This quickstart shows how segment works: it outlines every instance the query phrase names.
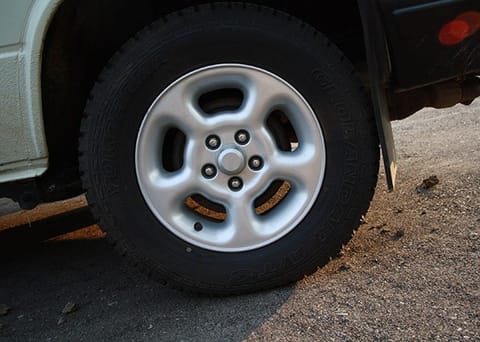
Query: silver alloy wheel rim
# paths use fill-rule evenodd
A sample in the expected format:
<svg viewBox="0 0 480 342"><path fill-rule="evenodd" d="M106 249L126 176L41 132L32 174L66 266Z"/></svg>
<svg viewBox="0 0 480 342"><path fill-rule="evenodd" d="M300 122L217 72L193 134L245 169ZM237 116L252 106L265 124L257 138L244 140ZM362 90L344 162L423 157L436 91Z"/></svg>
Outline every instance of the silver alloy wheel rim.
<svg viewBox="0 0 480 342"><path fill-rule="evenodd" d="M312 109L303 97L286 81L268 71L248 65L236 64L218 64L194 70L175 81L158 96L146 113L138 133L135 155L137 180L143 196L149 208L159 221L174 234L190 244L210 250L224 252L236 252L252 250L273 243L294 229L302 220L313 206L323 182L326 159L326 150L321 127ZM204 112L198 104L199 95L221 88L239 88L244 96L240 107L211 115ZM269 114L280 108L286 114L298 138L298 148L287 151L279 149L266 123ZM163 144L167 130L172 127L179 128L186 137L183 165L177 170L167 171L162 163ZM261 215L256 214L254 200L267 189L274 180L288 181L292 186L288 194L273 210ZM211 201L222 204L226 211L226 219L220 223L199 217L185 206L185 198L197 193ZM253 156L262 156L261 170L253 170L245 163ZM244 146L235 141L235 133L245 129L250 135L249 140ZM218 136L221 142L220 148L213 150L206 145L206 138L213 135ZM218 171L213 178L207 178L201 173L206 164L215 165ZM232 176L240 178L243 183L239 190L232 191L228 184ZM222 153L231 157L236 167L224 166L220 157Z"/></svg>

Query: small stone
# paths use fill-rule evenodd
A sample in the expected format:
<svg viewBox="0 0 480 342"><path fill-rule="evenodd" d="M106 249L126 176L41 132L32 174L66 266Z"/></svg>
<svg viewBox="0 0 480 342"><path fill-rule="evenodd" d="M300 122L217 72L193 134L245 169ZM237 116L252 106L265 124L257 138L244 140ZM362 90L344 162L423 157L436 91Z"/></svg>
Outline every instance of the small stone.
<svg viewBox="0 0 480 342"><path fill-rule="evenodd" d="M69 314L74 312L78 310L78 306L74 303L70 302L68 302L65 306L62 311L63 314Z"/></svg>
<svg viewBox="0 0 480 342"><path fill-rule="evenodd" d="M390 232L391 232L391 230L386 228L383 228L380 232L380 234L386 234Z"/></svg>
<svg viewBox="0 0 480 342"><path fill-rule="evenodd" d="M433 175L429 177L425 179L424 179L420 185L416 187L416 191L419 193L425 193L430 189L436 185L439 184L439 180L437 176L435 175Z"/></svg>
<svg viewBox="0 0 480 342"><path fill-rule="evenodd" d="M60 325L64 323L65 321L64 317L60 317L57 322L57 325Z"/></svg>
<svg viewBox="0 0 480 342"><path fill-rule="evenodd" d="M433 175L428 178L423 180L422 185L426 188L430 188L438 184L439 184L439 180L437 176L435 175Z"/></svg>
<svg viewBox="0 0 480 342"><path fill-rule="evenodd" d="M341 265L338 270L341 271L346 271L351 269L352 267L352 265L348 263L345 263Z"/></svg>
<svg viewBox="0 0 480 342"><path fill-rule="evenodd" d="M382 224L374 226L372 226L368 229L371 230L378 230L388 225L386 223L382 223Z"/></svg>
<svg viewBox="0 0 480 342"><path fill-rule="evenodd" d="M19 320L24 318L24 317L23 313L22 315L18 315L17 318L18 320L19 318Z"/></svg>
<svg viewBox="0 0 480 342"><path fill-rule="evenodd" d="M403 212L403 209L399 208L394 208L394 212L395 214L399 214Z"/></svg>
<svg viewBox="0 0 480 342"><path fill-rule="evenodd" d="M475 232L473 232L469 234L469 238L473 240L477 240L479 238L479 234Z"/></svg>
<svg viewBox="0 0 480 342"><path fill-rule="evenodd" d="M8 314L9 313L11 309L8 305L4 304L0 304L0 316L4 316Z"/></svg>
<svg viewBox="0 0 480 342"><path fill-rule="evenodd" d="M363 214L360 219L360 224L362 225L368 223L366 218Z"/></svg>
<svg viewBox="0 0 480 342"><path fill-rule="evenodd" d="M340 317L347 317L348 315L348 313L344 312L337 312L336 315Z"/></svg>
<svg viewBox="0 0 480 342"><path fill-rule="evenodd" d="M404 230L400 228L401 229L398 229L392 237L393 240L397 240L404 236L405 234Z"/></svg>

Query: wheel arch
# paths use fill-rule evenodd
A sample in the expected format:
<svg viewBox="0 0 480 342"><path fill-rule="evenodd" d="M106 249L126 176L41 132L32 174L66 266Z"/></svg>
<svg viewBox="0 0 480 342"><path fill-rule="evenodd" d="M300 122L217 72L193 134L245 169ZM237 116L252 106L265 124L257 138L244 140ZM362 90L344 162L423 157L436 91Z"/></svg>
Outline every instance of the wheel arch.
<svg viewBox="0 0 480 342"><path fill-rule="evenodd" d="M109 0L85 0L80 2L73 0L45 0L55 5L46 29L44 43L41 52L41 98L45 135L49 158L49 169L41 178L41 189L58 189L61 197L69 197L81 192L77 155L79 130L82 113L91 89L99 74L110 58L125 42L141 29L157 19L168 14L186 7L198 5L208 1L188 0L172 1L137 0L134 7L131 3ZM292 1L255 0L246 2L269 6L295 16L319 30L338 46L353 63L361 76L366 76L366 61L361 18L356 0L346 0L333 3L324 11L312 11L312 1L306 0ZM56 199L60 196L52 196Z"/></svg>

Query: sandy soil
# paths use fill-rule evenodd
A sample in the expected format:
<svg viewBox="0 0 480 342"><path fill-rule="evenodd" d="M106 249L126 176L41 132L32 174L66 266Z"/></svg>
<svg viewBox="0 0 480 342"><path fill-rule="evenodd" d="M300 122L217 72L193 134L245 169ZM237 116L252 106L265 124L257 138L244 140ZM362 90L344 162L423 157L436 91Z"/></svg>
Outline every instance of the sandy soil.
<svg viewBox="0 0 480 342"><path fill-rule="evenodd" d="M313 275L291 286L250 295L226 298L208 298L191 296L162 287L128 267L106 242L98 226L91 226L44 241L28 239L28 244L17 236L0 255L0 341L90 341L94 340L143 341L173 341L188 340L211 341L268 340L403 341L407 340L480 341L480 100L469 106L458 106L443 111L425 110L394 125L399 167L396 192L387 193L382 171L374 199L364 223L339 257ZM6 215L0 218L0 234L19 224L25 224L35 230L34 221L62 211L83 206L85 201L81 197L69 202L42 206L32 211ZM437 175L439 183L428 190L416 191L424 178ZM69 302L76 304L72 313L61 312Z"/></svg>

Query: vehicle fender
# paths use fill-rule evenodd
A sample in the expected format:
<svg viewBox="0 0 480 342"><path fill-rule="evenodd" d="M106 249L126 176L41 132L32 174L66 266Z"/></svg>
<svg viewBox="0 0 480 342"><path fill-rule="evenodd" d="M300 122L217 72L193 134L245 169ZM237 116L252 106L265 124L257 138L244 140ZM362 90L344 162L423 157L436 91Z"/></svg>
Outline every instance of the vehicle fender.
<svg viewBox="0 0 480 342"><path fill-rule="evenodd" d="M43 122L41 88L42 49L49 24L62 0L37 0L30 3L26 2L24 7L16 7L17 12L21 9L22 13L18 13L13 16L19 16L23 13L26 19L22 25L12 29L2 36L3 45L0 49L0 65L14 71L14 75L8 79L15 80L5 87L7 94L15 95L14 99L10 96L6 97L6 103L13 103L3 115L10 118L11 124L5 126L5 130L14 127L16 131L10 131L3 134L6 141L2 142L5 150L15 151L15 155L0 162L0 183L36 177L45 172L48 166L48 152ZM22 137L22 145L18 145L18 137Z"/></svg>

